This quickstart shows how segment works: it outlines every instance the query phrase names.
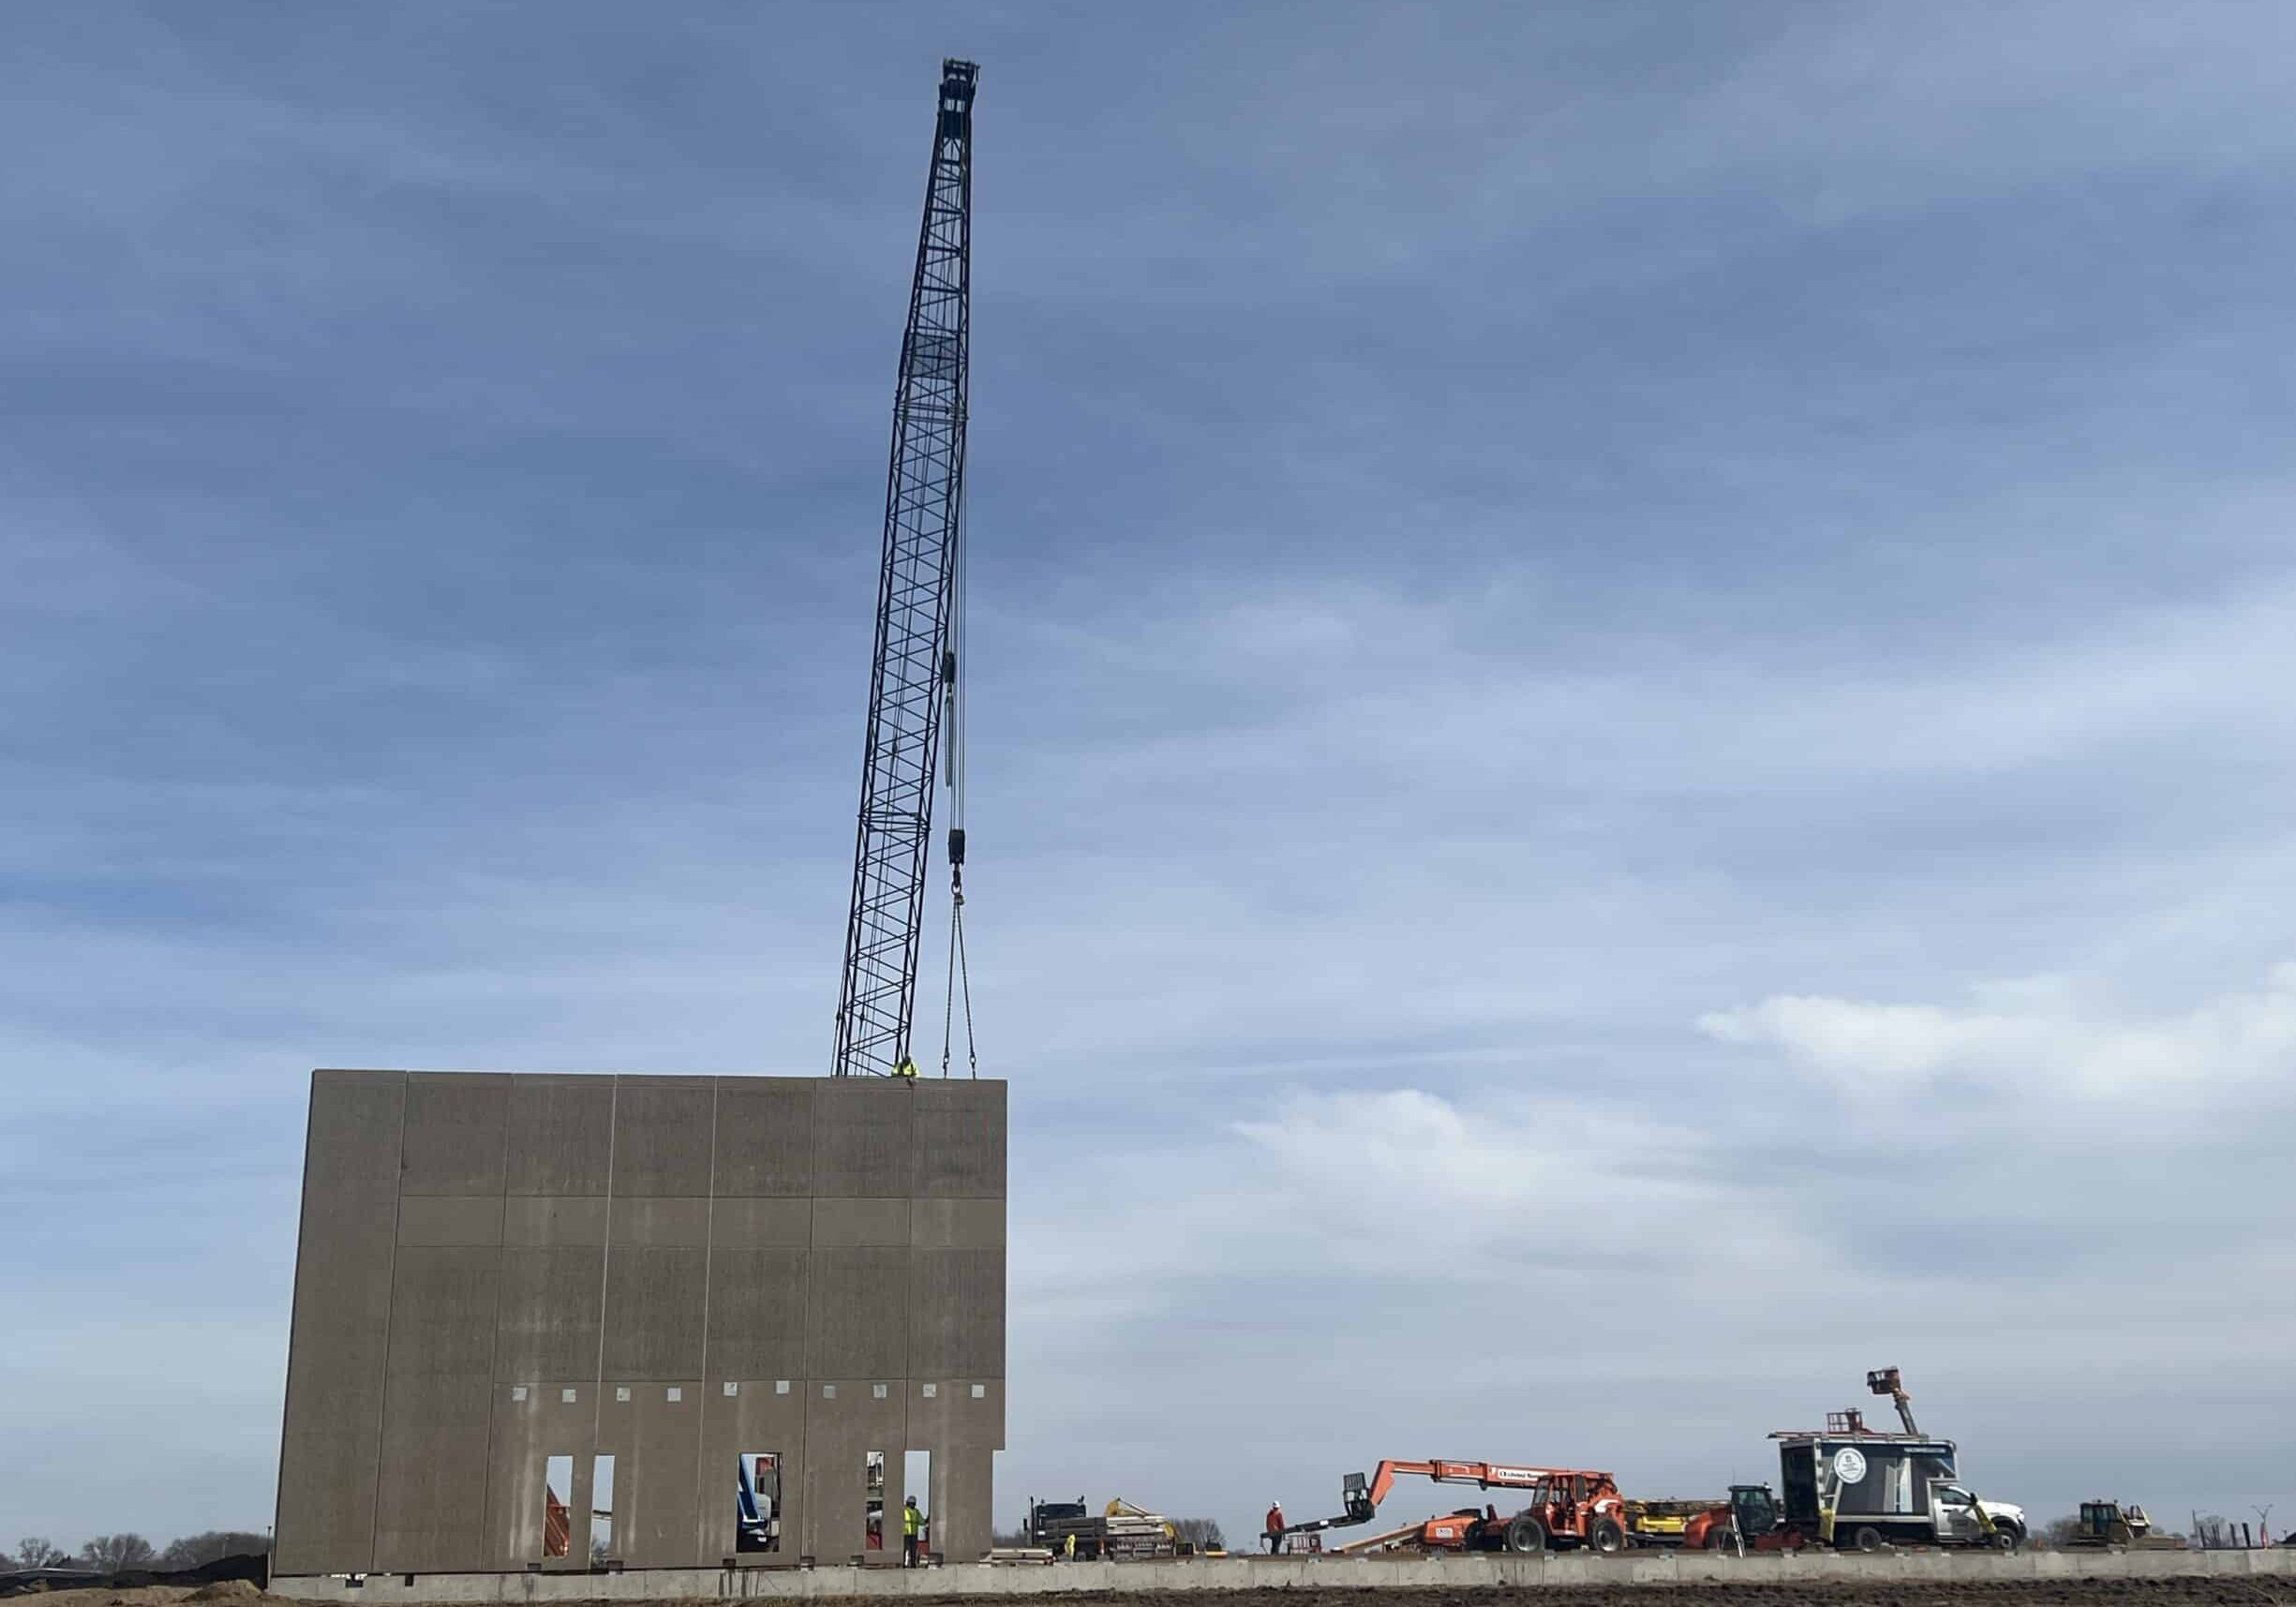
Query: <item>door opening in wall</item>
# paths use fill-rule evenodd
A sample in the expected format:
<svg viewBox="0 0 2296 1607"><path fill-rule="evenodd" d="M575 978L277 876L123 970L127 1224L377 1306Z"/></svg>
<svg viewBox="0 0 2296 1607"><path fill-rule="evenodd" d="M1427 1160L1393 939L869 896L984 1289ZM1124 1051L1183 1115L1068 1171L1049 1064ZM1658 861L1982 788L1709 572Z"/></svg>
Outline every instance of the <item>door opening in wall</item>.
<svg viewBox="0 0 2296 1607"><path fill-rule="evenodd" d="M931 1531L932 1502L931 1491L931 1451L910 1449L904 1452L903 1480L904 1500L900 1517L904 1567L916 1567L934 1550Z"/></svg>
<svg viewBox="0 0 2296 1607"><path fill-rule="evenodd" d="M590 1495L591 1509L589 1538L589 1557L592 1565L602 1564L614 1555L615 1455L607 1453L594 1455Z"/></svg>
<svg viewBox="0 0 2296 1607"><path fill-rule="evenodd" d="M778 1451L744 1451L737 1457L736 1544L737 1553L779 1553L783 1525L782 1475Z"/></svg>
<svg viewBox="0 0 2296 1607"><path fill-rule="evenodd" d="M881 1552L884 1546L887 1455L883 1450L872 1450L865 1453L865 1550Z"/></svg>
<svg viewBox="0 0 2296 1607"><path fill-rule="evenodd" d="M572 1517L570 1505L574 1463L572 1454L545 1456L544 1472L544 1535L543 1555L545 1558L569 1556L571 1553Z"/></svg>

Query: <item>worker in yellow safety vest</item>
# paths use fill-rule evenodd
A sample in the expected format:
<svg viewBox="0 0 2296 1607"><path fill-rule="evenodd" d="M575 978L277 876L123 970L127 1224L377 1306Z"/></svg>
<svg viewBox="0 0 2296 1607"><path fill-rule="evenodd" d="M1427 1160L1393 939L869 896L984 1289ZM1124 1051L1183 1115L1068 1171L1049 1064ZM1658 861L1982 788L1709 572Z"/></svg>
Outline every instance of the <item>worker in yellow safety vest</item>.
<svg viewBox="0 0 2296 1607"><path fill-rule="evenodd" d="M919 1541L926 1524L925 1516L918 1509L916 1496L912 1495L906 1497L902 1511L903 1568L918 1567Z"/></svg>
<svg viewBox="0 0 2296 1607"><path fill-rule="evenodd" d="M898 1078L915 1079L919 1074L913 1060L905 1052L898 1062L892 1075Z"/></svg>

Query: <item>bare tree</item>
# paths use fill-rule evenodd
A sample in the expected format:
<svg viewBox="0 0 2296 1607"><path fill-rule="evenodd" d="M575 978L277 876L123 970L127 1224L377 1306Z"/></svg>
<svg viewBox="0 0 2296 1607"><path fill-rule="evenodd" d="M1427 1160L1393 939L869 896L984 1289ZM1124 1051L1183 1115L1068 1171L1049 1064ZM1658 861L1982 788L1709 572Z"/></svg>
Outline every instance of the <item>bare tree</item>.
<svg viewBox="0 0 2296 1607"><path fill-rule="evenodd" d="M250 1531L207 1531L175 1540L159 1555L160 1566L170 1570L189 1569L216 1562L227 1557L268 1555L270 1548L269 1536Z"/></svg>
<svg viewBox="0 0 2296 1607"><path fill-rule="evenodd" d="M19 1541L16 1552L16 1564L20 1569L33 1570L60 1566L69 1560L68 1555L43 1537L26 1537Z"/></svg>
<svg viewBox="0 0 2296 1607"><path fill-rule="evenodd" d="M82 1548L81 1558L95 1570L107 1573L148 1567L156 1560L155 1551L150 1542L139 1534L130 1532L95 1537Z"/></svg>
<svg viewBox="0 0 2296 1607"><path fill-rule="evenodd" d="M1224 1538L1217 1521L1206 1518L1182 1518L1172 1520L1178 1540L1194 1545L1199 1551L1225 1549Z"/></svg>
<svg viewBox="0 0 2296 1607"><path fill-rule="evenodd" d="M2050 1520L2043 1525L2035 1537L2035 1542L2043 1549L2064 1549L2080 1531L2080 1519L2073 1515L2066 1515Z"/></svg>

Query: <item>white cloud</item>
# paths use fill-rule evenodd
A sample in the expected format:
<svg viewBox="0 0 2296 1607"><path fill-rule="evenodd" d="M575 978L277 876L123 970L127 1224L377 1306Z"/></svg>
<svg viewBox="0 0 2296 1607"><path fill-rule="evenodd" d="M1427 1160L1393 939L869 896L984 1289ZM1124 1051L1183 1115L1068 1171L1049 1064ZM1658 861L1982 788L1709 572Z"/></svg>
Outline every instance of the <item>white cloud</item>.
<svg viewBox="0 0 2296 1607"><path fill-rule="evenodd" d="M2119 1102L2201 1093L2229 1096L2289 1089L2296 1066L2296 963L2273 966L2260 989L2209 997L2182 1013L2135 1018L2093 1004L2064 984L2000 985L1980 990L1970 1006L1875 1003L1824 996L1781 995L1700 1016L1698 1029L1722 1043L1778 1049L1818 1081L1843 1094L1882 1097L1919 1095L1950 1079L2002 1093Z"/></svg>

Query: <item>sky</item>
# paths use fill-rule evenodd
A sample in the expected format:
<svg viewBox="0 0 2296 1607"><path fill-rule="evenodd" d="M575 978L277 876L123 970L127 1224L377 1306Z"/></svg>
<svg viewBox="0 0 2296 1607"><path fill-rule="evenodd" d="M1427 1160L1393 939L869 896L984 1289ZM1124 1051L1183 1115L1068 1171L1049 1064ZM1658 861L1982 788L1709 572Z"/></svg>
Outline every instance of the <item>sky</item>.
<svg viewBox="0 0 2296 1607"><path fill-rule="evenodd" d="M997 1500L1120 1496L1249 1530L1272 1497L1308 1517L1379 1457L1483 1457L1613 1468L1632 1494L1695 1494L1776 1475L1767 1434L1862 1401L1864 1370L1894 1363L1978 1491L2048 1517L2089 1497L2296 1520L2296 1204L2295 554L2296 108L2285 92L2296 12L2274 4L925 6L287 6L10 7L0 214L0 1242L1 1539L262 1526L272 1510L307 1079L313 1066L809 1074L827 1071L862 732L891 387L943 54L979 61L968 559L968 924L983 1073L1011 1079L1010 1422ZM927 944L920 1060L938 1070L939 941Z"/></svg>

